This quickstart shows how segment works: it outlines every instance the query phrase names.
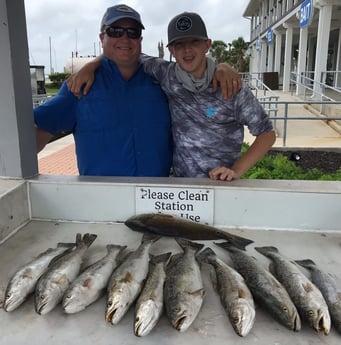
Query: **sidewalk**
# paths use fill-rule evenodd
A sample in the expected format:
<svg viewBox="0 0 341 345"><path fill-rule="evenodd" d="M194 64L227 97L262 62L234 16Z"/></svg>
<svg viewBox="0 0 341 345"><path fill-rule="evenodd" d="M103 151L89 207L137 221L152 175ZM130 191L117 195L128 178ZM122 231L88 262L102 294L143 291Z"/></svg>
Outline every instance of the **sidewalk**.
<svg viewBox="0 0 341 345"><path fill-rule="evenodd" d="M294 120L288 122L286 144L286 148L338 148L341 150L341 133L330 126L325 121L309 120ZM39 174L45 174L70 175L79 175L76 162L74 141L72 135L68 135L49 144L45 147L43 151L38 154ZM289 106L289 116L311 117L316 115L307 109L303 104ZM283 147L283 121L277 120L277 139L273 147ZM291 96L291 94L278 91L280 97L280 101L301 101L295 96ZM251 144L255 138L246 131L244 141ZM278 117L284 116L280 110Z"/></svg>

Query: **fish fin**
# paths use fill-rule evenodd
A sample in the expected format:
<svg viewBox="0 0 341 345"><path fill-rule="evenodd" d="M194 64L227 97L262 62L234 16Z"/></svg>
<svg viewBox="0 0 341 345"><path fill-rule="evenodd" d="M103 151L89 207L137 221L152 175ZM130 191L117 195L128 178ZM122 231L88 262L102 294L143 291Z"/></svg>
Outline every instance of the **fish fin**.
<svg viewBox="0 0 341 345"><path fill-rule="evenodd" d="M125 276L126 277L124 277L120 280L124 282L129 282L133 281L133 277L131 273L129 272L127 272Z"/></svg>
<svg viewBox="0 0 341 345"><path fill-rule="evenodd" d="M210 259L211 259L216 256L216 254L210 247L206 247L205 249L200 252L196 255L197 260L202 263L210 263Z"/></svg>
<svg viewBox="0 0 341 345"><path fill-rule="evenodd" d="M303 260L295 260L295 264L296 263L301 266L307 269L311 269L314 266L316 266L313 260L309 259L305 259Z"/></svg>
<svg viewBox="0 0 341 345"><path fill-rule="evenodd" d="M199 243L187 240L183 238L175 238L176 241L184 251L185 250L188 248L190 248L198 252L204 247L204 244Z"/></svg>
<svg viewBox="0 0 341 345"><path fill-rule="evenodd" d="M212 242L216 245L230 252L235 252L240 250L240 249L236 247L228 241L224 241L226 242Z"/></svg>
<svg viewBox="0 0 341 345"><path fill-rule="evenodd" d="M305 284L302 285L304 289L306 292L310 292L314 290L313 284L308 282L309 283Z"/></svg>
<svg viewBox="0 0 341 345"><path fill-rule="evenodd" d="M263 247L256 247L254 248L255 250L263 255L268 257L270 255L268 254L275 253L279 253L278 249L276 247L272 246L265 246Z"/></svg>
<svg viewBox="0 0 341 345"><path fill-rule="evenodd" d="M168 270L174 265L178 262L178 260L182 258L183 257L183 253L176 253L178 254L173 254L170 258L166 267L167 271Z"/></svg>
<svg viewBox="0 0 341 345"><path fill-rule="evenodd" d="M238 297L244 299L247 297L248 297L248 295L244 289L239 288L238 291Z"/></svg>
<svg viewBox="0 0 341 345"><path fill-rule="evenodd" d="M67 250L51 259L51 261L49 263L48 267L49 267L59 260L60 259L69 253L73 251L73 247L68 248Z"/></svg>
<svg viewBox="0 0 341 345"><path fill-rule="evenodd" d="M242 250L245 251L246 246L250 245L250 244L254 243L254 241L243 237L226 233L226 234L225 238L234 246L237 248Z"/></svg>

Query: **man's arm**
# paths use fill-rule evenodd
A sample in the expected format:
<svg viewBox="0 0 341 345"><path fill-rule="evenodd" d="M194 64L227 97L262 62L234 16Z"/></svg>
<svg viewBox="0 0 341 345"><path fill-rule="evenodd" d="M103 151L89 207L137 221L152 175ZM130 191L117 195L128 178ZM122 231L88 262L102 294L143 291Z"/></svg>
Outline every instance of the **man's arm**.
<svg viewBox="0 0 341 345"><path fill-rule="evenodd" d="M274 131L270 131L258 135L252 144L246 152L235 163L231 168L224 167L220 166L215 168L209 172L209 177L214 180L225 180L230 181L236 179L238 179L245 173L259 160L268 152L275 142L276 136Z"/></svg>
<svg viewBox="0 0 341 345"><path fill-rule="evenodd" d="M52 138L53 136L52 134L39 128L40 127L35 126L36 138L37 153L39 153L48 143Z"/></svg>

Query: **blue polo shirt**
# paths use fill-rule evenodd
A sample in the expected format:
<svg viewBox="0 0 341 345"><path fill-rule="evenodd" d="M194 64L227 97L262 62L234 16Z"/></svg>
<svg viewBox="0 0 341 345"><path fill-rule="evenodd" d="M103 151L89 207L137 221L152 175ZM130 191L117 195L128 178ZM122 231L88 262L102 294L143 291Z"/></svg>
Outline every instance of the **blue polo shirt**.
<svg viewBox="0 0 341 345"><path fill-rule="evenodd" d="M66 82L63 84L58 94L40 106L34 109L35 122L39 128L54 134L64 131L72 131L75 141L79 175L126 176L169 176L172 158L171 124L167 98L156 81L151 77L145 74L141 65L128 81L123 79L115 63L104 57L101 68L97 69L95 81L89 93L79 99L67 90Z"/></svg>

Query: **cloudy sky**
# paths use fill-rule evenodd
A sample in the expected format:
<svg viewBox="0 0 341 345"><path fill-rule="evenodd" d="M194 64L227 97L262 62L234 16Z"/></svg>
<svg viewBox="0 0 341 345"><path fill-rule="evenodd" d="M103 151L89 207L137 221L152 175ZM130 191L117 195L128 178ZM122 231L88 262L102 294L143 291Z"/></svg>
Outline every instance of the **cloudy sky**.
<svg viewBox="0 0 341 345"><path fill-rule="evenodd" d="M98 55L100 51L100 43L98 38L100 22L107 7L124 3L134 8L140 13L146 30L143 31L143 52L152 55L158 55L157 44L161 41L167 44L167 26L170 19L176 15L184 11L196 12L201 15L206 24L209 37L215 40L222 40L227 43L241 36L248 42L249 38L250 22L242 16L250 0L130 0L120 1L110 0L25 0L25 4L30 65L44 65L46 74L50 74L50 67L56 72L63 72L68 59L77 51L79 56ZM165 51L165 58L169 57L167 49ZM51 43L51 55L50 52L50 41Z"/></svg>

